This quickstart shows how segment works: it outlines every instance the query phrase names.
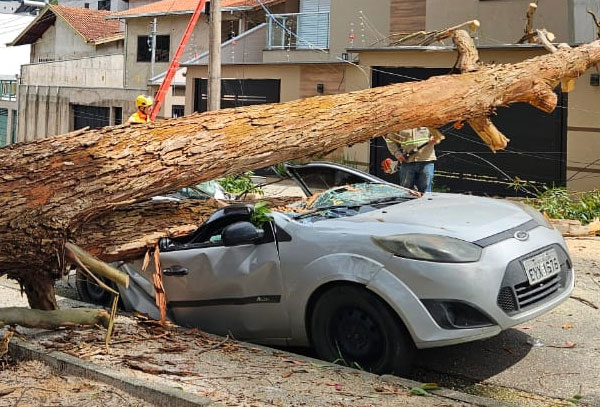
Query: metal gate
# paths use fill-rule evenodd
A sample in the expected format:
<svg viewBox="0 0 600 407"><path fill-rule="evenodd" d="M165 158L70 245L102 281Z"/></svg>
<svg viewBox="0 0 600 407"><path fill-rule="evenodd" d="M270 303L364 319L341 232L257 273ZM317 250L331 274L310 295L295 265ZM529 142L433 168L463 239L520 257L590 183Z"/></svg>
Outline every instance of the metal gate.
<svg viewBox="0 0 600 407"><path fill-rule="evenodd" d="M280 100L280 80L276 79L225 79L221 81L221 109L269 103L278 103ZM207 111L207 79L195 78L194 111L199 112L203 112Z"/></svg>
<svg viewBox="0 0 600 407"><path fill-rule="evenodd" d="M0 147L3 147L7 145L8 131L8 109L1 108L0 111Z"/></svg>
<svg viewBox="0 0 600 407"><path fill-rule="evenodd" d="M77 130L88 126L92 129L110 125L110 108L106 107L81 105L72 105L73 123L73 130Z"/></svg>
<svg viewBox="0 0 600 407"><path fill-rule="evenodd" d="M481 195L519 196L526 195L531 188L515 188L515 180L526 181L538 188L544 186L564 186L566 182L566 155L567 95L558 91L558 106L553 113L547 114L527 104L518 103L506 108L499 108L492 121L510 140L506 150L493 153L466 123L461 130L456 130L450 123L440 128L446 136L445 140L436 146L437 157L434 190L470 193ZM377 67L373 74L373 86L380 86L417 79L426 79L432 76L447 74L449 70L445 68L397 68ZM381 171L380 164L383 159L391 157L382 138L371 140L370 153L370 173L393 182L398 182L397 175L389 176Z"/></svg>

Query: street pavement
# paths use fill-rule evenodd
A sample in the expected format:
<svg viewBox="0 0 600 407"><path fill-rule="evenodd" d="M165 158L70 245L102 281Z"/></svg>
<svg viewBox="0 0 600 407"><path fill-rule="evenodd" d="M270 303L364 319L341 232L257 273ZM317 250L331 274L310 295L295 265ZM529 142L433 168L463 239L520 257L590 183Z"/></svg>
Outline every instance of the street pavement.
<svg viewBox="0 0 600 407"><path fill-rule="evenodd" d="M477 394L502 399L503 390L507 388L523 390L528 393L547 396L564 400L578 394L583 395L587 405L600 406L600 310L594 307L600 306L600 238L567 239L576 272L576 287L571 298L549 313L487 340L454 346L420 351L414 376L416 380L437 381L447 387L452 387Z"/></svg>

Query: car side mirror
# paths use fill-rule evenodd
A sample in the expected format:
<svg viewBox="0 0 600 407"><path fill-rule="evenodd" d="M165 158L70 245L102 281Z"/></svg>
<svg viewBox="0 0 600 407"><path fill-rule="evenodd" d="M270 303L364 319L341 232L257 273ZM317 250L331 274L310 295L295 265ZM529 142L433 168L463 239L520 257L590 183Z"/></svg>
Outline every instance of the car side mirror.
<svg viewBox="0 0 600 407"><path fill-rule="evenodd" d="M171 247L173 246L173 240L168 237L162 237L164 238L160 238L158 243L160 252L161 251L166 251Z"/></svg>
<svg viewBox="0 0 600 407"><path fill-rule="evenodd" d="M224 246L234 246L246 244L253 244L264 236L264 231L258 228L250 222L246 221L240 221L227 226L223 229L221 237Z"/></svg>

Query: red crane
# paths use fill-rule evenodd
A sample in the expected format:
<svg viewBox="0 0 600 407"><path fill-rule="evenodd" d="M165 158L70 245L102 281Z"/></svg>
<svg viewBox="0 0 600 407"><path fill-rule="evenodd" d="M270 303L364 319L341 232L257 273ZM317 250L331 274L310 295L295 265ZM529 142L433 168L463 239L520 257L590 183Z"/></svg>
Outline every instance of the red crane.
<svg viewBox="0 0 600 407"><path fill-rule="evenodd" d="M153 121L158 113L165 98L167 90L170 88L172 81L179 66L179 60L198 20L205 6L206 0L199 0L198 4L189 22L179 45L175 53L164 78L156 94L154 105L149 118Z"/></svg>

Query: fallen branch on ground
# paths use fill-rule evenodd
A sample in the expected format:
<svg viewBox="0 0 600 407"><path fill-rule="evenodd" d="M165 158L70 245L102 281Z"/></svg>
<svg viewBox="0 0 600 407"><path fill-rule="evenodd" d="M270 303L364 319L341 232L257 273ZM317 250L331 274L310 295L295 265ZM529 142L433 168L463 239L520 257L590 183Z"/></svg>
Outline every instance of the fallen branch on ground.
<svg viewBox="0 0 600 407"><path fill-rule="evenodd" d="M6 325L17 325L30 328L53 329L61 327L84 325L89 326L101 325L108 329L110 314L102 309L91 309L83 308L45 311L18 307L9 307L7 308L0 308L0 328Z"/></svg>

